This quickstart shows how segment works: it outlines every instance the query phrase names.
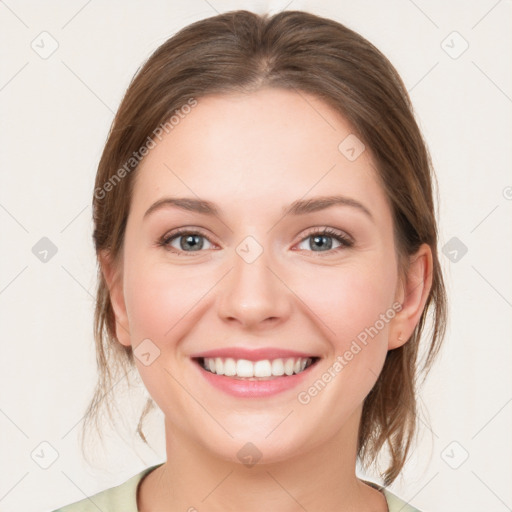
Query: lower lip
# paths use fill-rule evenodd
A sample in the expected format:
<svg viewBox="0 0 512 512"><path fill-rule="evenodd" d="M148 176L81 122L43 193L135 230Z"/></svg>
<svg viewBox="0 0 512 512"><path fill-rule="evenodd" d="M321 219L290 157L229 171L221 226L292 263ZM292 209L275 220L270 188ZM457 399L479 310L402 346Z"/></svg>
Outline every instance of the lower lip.
<svg viewBox="0 0 512 512"><path fill-rule="evenodd" d="M198 361L194 361L194 363L204 377L211 385L232 396L244 398L255 398L272 396L291 389L301 384L304 380L314 368L319 360L300 373L289 376L276 377L268 380L253 380L233 378L222 375L215 374L204 369Z"/></svg>

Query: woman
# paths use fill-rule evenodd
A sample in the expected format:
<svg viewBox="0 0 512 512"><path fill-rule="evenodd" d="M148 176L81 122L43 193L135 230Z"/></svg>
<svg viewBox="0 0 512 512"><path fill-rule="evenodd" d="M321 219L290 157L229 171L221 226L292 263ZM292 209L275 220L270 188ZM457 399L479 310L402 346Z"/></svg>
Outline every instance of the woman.
<svg viewBox="0 0 512 512"><path fill-rule="evenodd" d="M369 468L385 446L389 457L382 475L385 487L394 481L403 467L415 434L416 384L418 373L427 372L440 348L446 325L446 297L438 256L430 160L403 83L389 61L368 41L337 22L297 10L261 16L245 11L234 11L196 22L180 31L154 52L131 83L114 120L97 172L94 197L94 241L100 267L95 323L100 379L87 418L95 419L103 396L121 372L136 367L151 397L141 416L141 422L155 402L165 415L167 462L148 468L121 485L59 510L196 511L260 510L293 511L416 511L382 486L355 477L356 461ZM434 323L428 341L422 335L429 309ZM421 368L416 359L422 337L427 356Z"/></svg>

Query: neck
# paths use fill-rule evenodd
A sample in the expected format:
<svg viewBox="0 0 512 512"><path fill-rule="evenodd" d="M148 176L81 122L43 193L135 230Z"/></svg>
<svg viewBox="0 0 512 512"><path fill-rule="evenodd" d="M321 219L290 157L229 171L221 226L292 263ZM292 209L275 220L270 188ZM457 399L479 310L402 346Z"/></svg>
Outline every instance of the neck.
<svg viewBox="0 0 512 512"><path fill-rule="evenodd" d="M166 421L167 462L149 474L139 486L138 504L140 512L151 512L159 510L197 512L229 512L234 511L259 512L263 509L287 512L302 512L306 510L324 510L349 512L361 510L388 511L386 500L380 492L361 482L355 475L357 436L361 411L360 407L343 427L327 442L305 453L278 462L249 466L222 459L207 451L188 437L185 432L179 431Z"/></svg>

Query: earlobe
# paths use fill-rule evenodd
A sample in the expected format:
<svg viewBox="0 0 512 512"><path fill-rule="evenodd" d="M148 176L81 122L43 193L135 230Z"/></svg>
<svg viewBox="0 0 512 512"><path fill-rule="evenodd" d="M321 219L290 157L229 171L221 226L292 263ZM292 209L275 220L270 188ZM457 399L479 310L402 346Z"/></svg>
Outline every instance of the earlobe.
<svg viewBox="0 0 512 512"><path fill-rule="evenodd" d="M116 331L116 338L122 345L127 346L131 345L128 326L129 325L124 298L122 274L119 268L119 265L115 265L107 251L103 251L98 257L102 273L109 290L110 298L115 317Z"/></svg>
<svg viewBox="0 0 512 512"><path fill-rule="evenodd" d="M388 350L392 350L405 344L412 334L421 317L432 286L432 279L433 263L431 250L429 244L422 244L416 253L410 256L409 266L406 273L405 279L400 282L400 286L395 299L402 304L402 308L396 315L392 322L389 334L388 346Z"/></svg>

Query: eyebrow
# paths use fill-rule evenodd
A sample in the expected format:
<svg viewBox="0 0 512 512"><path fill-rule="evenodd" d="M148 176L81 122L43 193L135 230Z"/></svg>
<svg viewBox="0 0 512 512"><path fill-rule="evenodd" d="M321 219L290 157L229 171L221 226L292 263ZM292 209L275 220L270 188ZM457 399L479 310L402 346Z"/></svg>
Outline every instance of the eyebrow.
<svg viewBox="0 0 512 512"><path fill-rule="evenodd" d="M370 210L360 202L352 198L338 195L336 196L321 196L306 200L297 200L287 207L283 207L282 212L283 216L288 215L302 215L315 212L326 209L333 206L347 206L357 209L362 212L371 220L376 222ZM220 211L216 205L209 201L200 199L183 197L166 197L158 200L150 206L144 214L143 219L147 218L150 214L162 208L173 207L206 215L213 216L219 216Z"/></svg>

